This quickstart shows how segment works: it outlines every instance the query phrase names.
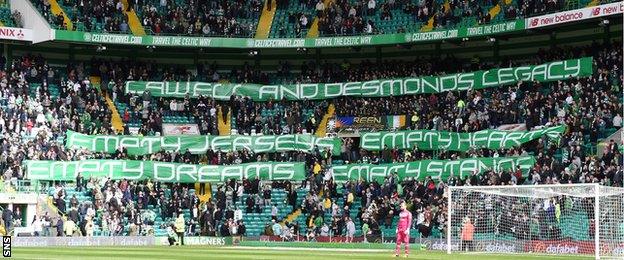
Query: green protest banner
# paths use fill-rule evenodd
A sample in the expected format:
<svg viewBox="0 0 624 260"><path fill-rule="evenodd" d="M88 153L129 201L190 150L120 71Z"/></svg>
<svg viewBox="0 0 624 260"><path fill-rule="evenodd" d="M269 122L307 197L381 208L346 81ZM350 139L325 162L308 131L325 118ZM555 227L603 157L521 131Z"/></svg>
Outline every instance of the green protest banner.
<svg viewBox="0 0 624 260"><path fill-rule="evenodd" d="M383 164L352 164L336 166L332 167L334 179L337 181L342 181L362 179L369 181L377 180L382 181L386 177L394 173L398 174L399 179L412 178L420 180L430 177L435 181L445 181L451 176L465 178L470 176L475 173L478 174L488 170L500 171L505 170L512 170L520 168L523 172L525 176L535 163L535 158L530 155L525 157L510 157L488 158L472 158L460 160L426 160L403 163Z"/></svg>
<svg viewBox="0 0 624 260"><path fill-rule="evenodd" d="M62 41L97 44L113 44L128 45L201 48L240 48L244 49L251 48L258 49L281 48L299 48L342 47L399 44L434 41L448 39L481 36L525 30L525 19L516 20L494 24L453 29L445 29L428 32L418 32L353 36L344 36L309 38L284 38L266 39L244 38L203 37L149 35L141 36L126 34L116 34L58 30L53 30L53 38L57 41Z"/></svg>
<svg viewBox="0 0 624 260"><path fill-rule="evenodd" d="M203 154L210 149L214 151L220 150L226 152L232 151L247 150L257 153L270 152L297 151L312 152L317 147L321 151L327 148L339 151L342 143L340 138L333 137L321 138L308 134L272 135L249 136L243 135L215 136L139 136L117 135L110 136L104 135L86 135L68 130L66 133L66 140L65 144L67 148L80 148L95 152L114 153L119 147L125 147L130 155L142 155L151 154L162 151L172 151L184 153L188 150L191 154Z"/></svg>
<svg viewBox="0 0 624 260"><path fill-rule="evenodd" d="M151 161L117 160L92 160L70 161L34 161L30 160L24 162L26 169L26 178L33 180L58 180L73 181L80 172L85 178L94 177L109 177L115 180L125 179L132 180L140 180L151 179L156 181L167 182L193 183L200 182L221 182L231 179L242 180L242 178L268 180L301 180L305 179L304 163L268 162L238 164L234 165L198 165Z"/></svg>
<svg viewBox="0 0 624 260"><path fill-rule="evenodd" d="M497 68L485 71L478 71L438 76L428 76L413 78L388 79L359 82L327 83L306 83L291 85L269 85L197 82L126 81L126 93L140 94L148 90L151 95L159 97L172 97L183 98L187 95L192 98L209 97L219 100L229 100L231 95L245 96L257 101L280 100L321 100L346 96L369 97L383 97L445 92L488 88L514 84L520 81L533 81L544 82L562 80L572 77L584 77L592 75L592 57L559 61L536 65L506 68Z"/></svg>
<svg viewBox="0 0 624 260"><path fill-rule="evenodd" d="M438 150L461 151L467 151L473 148L480 148L495 149L516 147L535 139L545 136L552 139L558 140L567 128L564 124L560 126L551 127L530 131L512 131L486 130L469 133L461 133L441 131L423 130L419 130L388 132L372 132L361 134L360 143L360 148L373 151L382 150L387 146L390 149L396 148L401 150L417 148L423 150Z"/></svg>

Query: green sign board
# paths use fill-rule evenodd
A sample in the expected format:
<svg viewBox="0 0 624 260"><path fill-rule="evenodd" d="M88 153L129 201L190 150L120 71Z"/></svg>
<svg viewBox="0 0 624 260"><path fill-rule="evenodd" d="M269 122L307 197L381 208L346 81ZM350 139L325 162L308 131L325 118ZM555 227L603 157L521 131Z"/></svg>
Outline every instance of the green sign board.
<svg viewBox="0 0 624 260"><path fill-rule="evenodd" d="M388 79L359 82L331 83L306 83L291 85L270 85L194 82L186 82L126 81L126 93L140 94L147 90L154 96L173 97L183 98L187 95L192 98L209 97L219 100L229 100L231 95L247 96L256 101L281 100L321 100L347 96L370 97L382 97L408 95L488 88L514 84L520 81L536 81L543 82L561 80L571 77L583 77L592 75L592 57L557 61L538 65L504 68L497 68L485 71L479 71L438 76L427 76L415 78Z"/></svg>
<svg viewBox="0 0 624 260"><path fill-rule="evenodd" d="M376 45L403 44L408 43L433 41L446 39L481 36L517 31L526 29L524 18L513 21L488 25L422 32L387 34L376 35L346 36L311 38L291 38L269 39L239 38L207 37L169 36L158 36L154 35L138 36L126 34L115 34L54 30L54 39L60 41L66 41L99 44L113 44L155 46L182 47L221 48L299 48L342 47Z"/></svg>
<svg viewBox="0 0 624 260"><path fill-rule="evenodd" d="M523 157L509 157L487 158L472 158L460 160L426 160L403 163L383 164L352 164L336 166L332 167L334 178L337 181L341 181L363 179L369 181L377 180L382 181L386 177L392 174L396 173L400 179L410 178L422 180L429 176L435 181L445 181L451 176L463 178L469 177L472 174L479 174L489 170L493 170L498 172L504 170L514 170L520 168L523 172L525 176L535 163L535 158L531 156Z"/></svg>
<svg viewBox="0 0 624 260"><path fill-rule="evenodd" d="M491 149L510 148L519 146L525 143L543 136L558 140L565 131L566 125L551 127L530 131L510 131L488 130L479 131L471 133L459 133L440 131L422 130L387 132L373 132L360 134L360 148L368 150L382 150L386 146L390 149L411 149L415 147L422 150L436 150L467 151L473 148L484 148Z"/></svg>
<svg viewBox="0 0 624 260"><path fill-rule="evenodd" d="M108 136L104 135L87 135L67 130L66 144L66 148L80 148L95 152L114 153L118 148L123 147L127 149L128 154L133 155L141 155L150 154L162 151L189 152L193 154L205 154L209 149L215 151L220 150L226 152L238 150L248 150L256 153L269 152L296 151L312 152L316 147L321 151L327 148L335 151L339 151L342 143L341 139L336 137L319 138L313 135L307 134L273 135L259 135L255 136L239 135L217 136L139 136L117 135Z"/></svg>
<svg viewBox="0 0 624 260"><path fill-rule="evenodd" d="M305 179L304 163L270 162L250 163L231 165L199 165L152 161L116 160L92 160L70 161L34 161L30 160L25 162L27 178L33 180L60 180L73 181L80 172L85 178L94 177L109 177L115 180L125 179L132 180L141 180L150 179L163 182L195 183L200 182L221 182L231 179L242 180L242 178L268 180L301 180Z"/></svg>

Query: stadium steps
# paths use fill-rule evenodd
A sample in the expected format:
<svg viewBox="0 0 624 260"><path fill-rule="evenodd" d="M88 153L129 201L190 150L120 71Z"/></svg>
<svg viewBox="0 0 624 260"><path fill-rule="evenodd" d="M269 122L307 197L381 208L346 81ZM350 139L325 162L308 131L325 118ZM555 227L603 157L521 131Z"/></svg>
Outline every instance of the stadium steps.
<svg viewBox="0 0 624 260"><path fill-rule="evenodd" d="M134 7L131 11L126 11L128 6L128 0L121 0L121 1L123 5L124 14L127 16L128 20L128 25L133 34L133 35L142 36L146 35L145 31L141 23L141 21L138 17L136 11L135 13Z"/></svg>
<svg viewBox="0 0 624 260"><path fill-rule="evenodd" d="M428 21L421 29L422 32L428 32L434 29L434 19L436 12L432 12L431 15L430 19ZM450 5L448 0L445 0L444 2L444 6L445 10L450 10Z"/></svg>
<svg viewBox="0 0 624 260"><path fill-rule="evenodd" d="M315 17L307 33L307 38L315 38L319 36L318 24L319 20L317 16L315 14ZM323 0L326 10L327 9L332 1L333 0Z"/></svg>
<svg viewBox="0 0 624 260"><path fill-rule="evenodd" d="M320 123L316 132L316 136L319 137L325 137L327 130L327 125L329 121L330 118L334 116L335 112L335 106L332 104L330 104L328 108L327 112L323 117Z"/></svg>
<svg viewBox="0 0 624 260"><path fill-rule="evenodd" d="M52 216L58 216L62 215L62 214L54 204L53 199L53 198L51 195L47 194L45 199L42 200L44 201L40 201L41 203L42 204L37 206L43 209L42 210L41 212L50 212L49 215ZM47 207L47 211L46 209Z"/></svg>
<svg viewBox="0 0 624 260"><path fill-rule="evenodd" d="M106 96L105 97L106 103L111 112L111 124L115 130L115 131L123 133L124 129L121 117L114 104L112 100L108 94L105 94L101 93Z"/></svg>
<svg viewBox="0 0 624 260"><path fill-rule="evenodd" d="M301 214L301 209L297 209L291 213L284 218L280 224L284 225L286 222L291 223L292 223L297 220L297 219Z"/></svg>
<svg viewBox="0 0 624 260"><path fill-rule="evenodd" d="M223 112L221 107L218 108L217 119L218 125L219 135L223 136L230 135L231 133L231 125L232 121L231 116L231 108L228 112L227 118L227 122L223 120Z"/></svg>
<svg viewBox="0 0 624 260"><path fill-rule="evenodd" d="M212 198L212 188L211 183L207 182L209 183L195 183L195 193L196 195L199 199L201 203L202 204L208 201ZM200 189L201 185L205 185L205 190L204 194L202 194L200 193Z"/></svg>
<svg viewBox="0 0 624 260"><path fill-rule="evenodd" d="M267 0L263 8L258 24L255 36L255 38L265 39L269 37L269 32L270 34L272 24L277 10L277 1L275 0ZM272 8L269 12L268 8L268 4L271 1Z"/></svg>
<svg viewBox="0 0 624 260"><path fill-rule="evenodd" d="M62 8L58 2L57 0L49 0L50 8L51 12L56 16L60 14L63 16L65 25L66 25L67 30L73 30L73 24L71 20L66 13Z"/></svg>
<svg viewBox="0 0 624 260"><path fill-rule="evenodd" d="M501 9L501 8L500 4L497 4L489 10L490 19L492 20L500 13Z"/></svg>
<svg viewBox="0 0 624 260"><path fill-rule="evenodd" d="M596 6L599 4L600 4L601 1L599 0L592 0L591 2L587 4L587 7L591 7Z"/></svg>

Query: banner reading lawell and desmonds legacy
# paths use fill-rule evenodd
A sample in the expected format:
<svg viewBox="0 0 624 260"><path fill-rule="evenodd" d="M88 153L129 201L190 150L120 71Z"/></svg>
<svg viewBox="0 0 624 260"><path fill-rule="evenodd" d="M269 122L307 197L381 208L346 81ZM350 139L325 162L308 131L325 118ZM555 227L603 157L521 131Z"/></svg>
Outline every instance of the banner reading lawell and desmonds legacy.
<svg viewBox="0 0 624 260"><path fill-rule="evenodd" d="M430 177L435 181L445 181L451 176L463 178L469 177L472 173L480 174L488 170L500 171L521 169L525 177L535 163L535 158L531 156L526 156L522 157L475 158L459 160L426 160L402 163L384 164L356 164L333 166L332 168L335 181L341 181L363 179L369 181L377 180L380 181L387 176L397 172L399 179L412 178L420 180Z"/></svg>
<svg viewBox="0 0 624 260"><path fill-rule="evenodd" d="M424 130L419 130L388 132L371 132L362 134L360 140L360 148L368 150L383 150L386 146L390 149L412 149L416 146L420 150L434 150L467 151L473 148L479 148L496 149L517 147L525 143L544 136L553 139L558 140L567 128L564 124L560 126L551 127L530 131L512 131L486 130L469 133L461 133L440 131Z"/></svg>
<svg viewBox="0 0 624 260"><path fill-rule="evenodd" d="M67 131L66 144L66 148L81 148L96 152L114 153L119 147L125 147L130 155L141 155L150 154L162 151L175 151L183 153L188 151L193 154L205 154L209 149L215 151L220 150L226 152L238 150L249 150L256 153L267 152L298 151L311 152L317 147L321 151L326 148L332 149L339 152L342 143L340 138L334 137L321 138L308 134L274 135L265 135L251 136L241 135L219 136L139 136L117 135L108 136L104 135L87 135L71 131Z"/></svg>
<svg viewBox="0 0 624 260"><path fill-rule="evenodd" d="M290 100L318 100L335 98L345 96L378 97L409 95L487 88L513 84L522 81L537 81L542 82L562 80L572 77L583 77L592 75L592 57L557 61L538 65L504 68L497 68L485 71L479 71L438 76L427 76L416 78L384 79L360 82L332 83L312 83L288 85L270 85L219 83L195 82L130 81L126 82L126 93L142 93L147 90L154 96L173 97L183 98L187 95L192 98L209 97L219 100L229 100L231 95L247 96L256 101L279 100L285 99Z"/></svg>
<svg viewBox="0 0 624 260"><path fill-rule="evenodd" d="M151 179L156 181L167 182L193 183L200 182L222 182L230 179L241 180L245 178L267 180L301 180L305 179L304 163L272 162L248 163L232 165L200 165L150 161L120 160L82 160L80 161L25 161L26 171L26 178L33 180L60 180L71 181L75 180L78 173L87 179L91 177L109 177L116 180L124 179L133 180L140 180Z"/></svg>

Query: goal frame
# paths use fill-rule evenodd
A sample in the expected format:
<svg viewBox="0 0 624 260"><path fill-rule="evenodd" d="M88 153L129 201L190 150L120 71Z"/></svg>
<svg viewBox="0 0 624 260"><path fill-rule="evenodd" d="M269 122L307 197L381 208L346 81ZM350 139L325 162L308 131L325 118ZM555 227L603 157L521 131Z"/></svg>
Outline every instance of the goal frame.
<svg viewBox="0 0 624 260"><path fill-rule="evenodd" d="M594 187L594 195L593 197L595 201L594 206L594 218L595 222L594 229L594 255L595 259L600 259L600 228L600 203L600 183L586 183L584 184L556 184L534 185L518 185L514 186L506 185L482 186L447 186L447 215L446 222L447 226L446 233L446 248L447 254L452 254L452 231L451 227L452 215L452 195L454 190L485 190L489 189L522 188L546 188L579 187Z"/></svg>

